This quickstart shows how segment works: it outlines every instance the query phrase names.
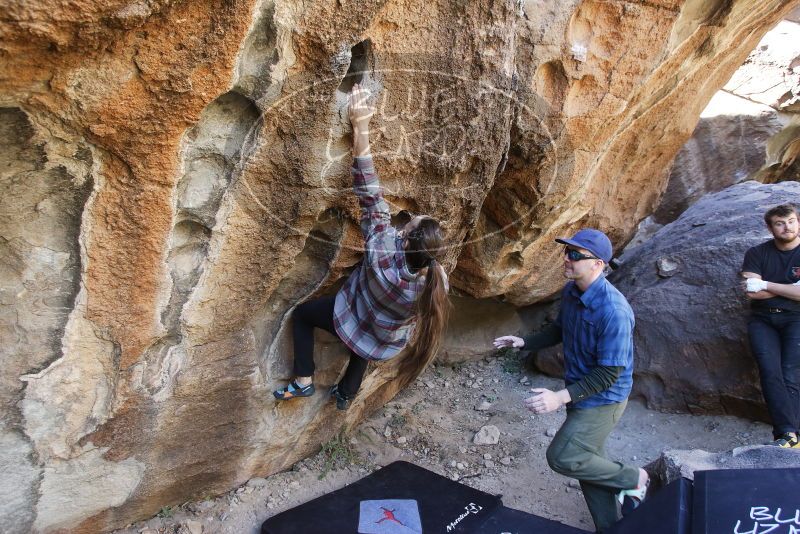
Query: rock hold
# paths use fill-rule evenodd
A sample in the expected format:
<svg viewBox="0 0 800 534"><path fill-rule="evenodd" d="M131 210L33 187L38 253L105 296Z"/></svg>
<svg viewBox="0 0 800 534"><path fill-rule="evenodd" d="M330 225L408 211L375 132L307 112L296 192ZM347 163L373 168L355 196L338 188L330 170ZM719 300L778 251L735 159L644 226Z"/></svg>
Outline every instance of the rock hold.
<svg viewBox="0 0 800 534"><path fill-rule="evenodd" d="M204 530L203 524L201 522L193 520L187 520L184 524L180 526L178 530L178 534L202 534Z"/></svg>
<svg viewBox="0 0 800 534"><path fill-rule="evenodd" d="M475 410L478 411L487 411L492 407L492 403L489 402L484 400L479 405L475 406Z"/></svg>
<svg viewBox="0 0 800 534"><path fill-rule="evenodd" d="M663 278L668 278L676 274L678 271L679 264L675 261L669 258L659 258L656 263L658 275Z"/></svg>
<svg viewBox="0 0 800 534"><path fill-rule="evenodd" d="M477 445L495 445L499 443L500 435L499 429L493 425L488 425L482 427L475 435L472 442Z"/></svg>

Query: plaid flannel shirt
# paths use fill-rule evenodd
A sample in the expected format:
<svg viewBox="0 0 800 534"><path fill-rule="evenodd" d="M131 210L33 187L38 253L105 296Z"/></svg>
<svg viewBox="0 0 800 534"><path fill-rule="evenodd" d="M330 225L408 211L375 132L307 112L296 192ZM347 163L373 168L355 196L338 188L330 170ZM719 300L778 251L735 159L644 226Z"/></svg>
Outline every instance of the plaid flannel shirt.
<svg viewBox="0 0 800 534"><path fill-rule="evenodd" d="M338 335L349 348L361 357L371 360L386 360L396 355L405 347L413 332L416 300L424 288L425 280L423 276L416 276L409 271L402 246L402 240L392 226L389 207L384 198L371 156L355 159L351 174L353 178L353 186L361 208L361 227L365 242L365 253L362 262L351 274L336 296L334 312L334 324Z"/></svg>

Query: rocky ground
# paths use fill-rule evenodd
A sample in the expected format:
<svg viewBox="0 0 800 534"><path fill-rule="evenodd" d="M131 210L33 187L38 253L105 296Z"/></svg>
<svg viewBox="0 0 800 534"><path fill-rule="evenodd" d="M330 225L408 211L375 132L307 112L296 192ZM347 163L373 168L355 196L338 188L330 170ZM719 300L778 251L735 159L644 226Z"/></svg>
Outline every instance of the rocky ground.
<svg viewBox="0 0 800 534"><path fill-rule="evenodd" d="M534 387L559 388L563 382L522 369L515 356L496 356L451 367L435 366L350 435L328 442L320 453L295 465L292 470L264 478L255 478L224 495L208 500L188 503L172 508L165 507L156 517L120 530L116 534L141 534L258 533L261 523L272 515L349 484L385 464L402 458L484 491L502 495L505 505L590 530L592 523L577 483L552 472L546 464L545 449L566 414L562 411L537 417L524 409L522 401ZM653 412L634 400L607 444L608 454L625 462L644 465L668 449L702 449L721 452L745 444L770 440L769 426L733 417L698 416Z"/></svg>

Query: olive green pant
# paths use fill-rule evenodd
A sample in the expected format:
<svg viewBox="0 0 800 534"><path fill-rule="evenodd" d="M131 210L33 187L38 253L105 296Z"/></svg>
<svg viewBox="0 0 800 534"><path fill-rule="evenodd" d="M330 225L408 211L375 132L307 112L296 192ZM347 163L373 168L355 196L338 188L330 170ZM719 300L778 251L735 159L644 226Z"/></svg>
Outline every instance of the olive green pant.
<svg viewBox="0 0 800 534"><path fill-rule="evenodd" d="M576 479L580 482L584 497L598 532L606 529L621 518L620 507L616 497L620 490L634 488L638 485L639 473L638 467L625 465L607 458L605 454L605 442L624 412L627 401L621 403L581 409L568 409L566 419L552 441L547 451L547 460L551 468L558 473Z"/></svg>

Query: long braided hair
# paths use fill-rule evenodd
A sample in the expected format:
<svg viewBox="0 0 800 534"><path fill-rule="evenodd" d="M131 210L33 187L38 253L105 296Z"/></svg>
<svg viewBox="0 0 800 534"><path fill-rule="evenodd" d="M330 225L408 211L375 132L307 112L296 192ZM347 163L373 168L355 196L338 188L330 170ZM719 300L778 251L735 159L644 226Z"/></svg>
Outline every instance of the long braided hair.
<svg viewBox="0 0 800 534"><path fill-rule="evenodd" d="M414 334L408 345L409 353L402 363L409 370L422 370L433 360L439 349L449 313L449 304L445 274L438 260L444 249L444 241L439 221L429 217L425 217L420 220L419 226L406 235L408 242L405 252L406 260L411 270L419 272L424 269L425 285L415 304L416 315L415 319L416 323Z"/></svg>

